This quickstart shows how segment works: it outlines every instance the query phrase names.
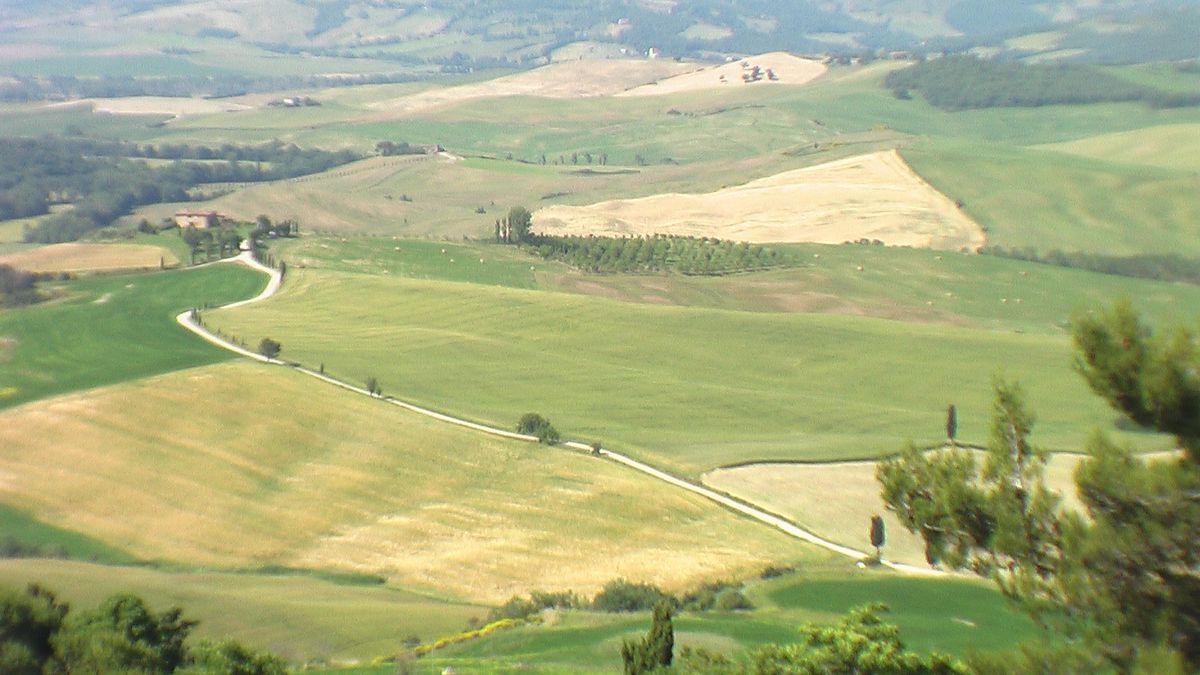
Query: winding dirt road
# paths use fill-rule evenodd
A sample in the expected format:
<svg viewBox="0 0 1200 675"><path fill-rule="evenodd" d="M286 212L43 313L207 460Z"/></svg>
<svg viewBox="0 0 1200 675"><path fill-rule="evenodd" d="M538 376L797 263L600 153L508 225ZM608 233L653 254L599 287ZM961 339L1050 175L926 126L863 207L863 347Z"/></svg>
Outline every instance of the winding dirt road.
<svg viewBox="0 0 1200 675"><path fill-rule="evenodd" d="M777 529L790 536L850 558L863 559L870 557L868 553L830 541L751 504L683 479L622 454L606 449L600 449L600 455L666 483L704 497L724 507ZM388 403L437 420L505 438L537 443L537 438L451 416L387 396L377 397L366 389L341 381L322 373L253 352L211 332L193 318L192 309L179 314L176 319L180 325L212 344L260 362L287 367L335 386ZM254 298L225 305L221 309L242 306L266 300L275 294L282 285L282 276L278 271L261 263L246 252L238 256L215 263L237 262L268 274L271 279L264 290ZM939 570L882 560L884 566L905 573L930 576L942 576L948 573ZM579 451L592 452L592 446L576 441L564 441L562 445Z"/></svg>

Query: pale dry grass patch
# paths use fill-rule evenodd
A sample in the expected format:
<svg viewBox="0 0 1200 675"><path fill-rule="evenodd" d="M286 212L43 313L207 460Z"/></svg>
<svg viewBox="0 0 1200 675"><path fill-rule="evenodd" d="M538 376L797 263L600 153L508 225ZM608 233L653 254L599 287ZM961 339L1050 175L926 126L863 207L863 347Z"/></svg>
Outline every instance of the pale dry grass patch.
<svg viewBox="0 0 1200 675"><path fill-rule="evenodd" d="M121 114L163 114L176 116L193 115L206 115L251 109L246 105L225 100L194 98L141 96L137 97L83 99L91 104L97 113Z"/></svg>
<svg viewBox="0 0 1200 675"><path fill-rule="evenodd" d="M804 85L818 78L827 71L827 67L819 61L797 57L784 52L772 52L738 60L718 66L713 66L674 76L621 92L617 96L654 96L724 89L738 89L748 86L793 85ZM757 66L760 78L756 81L747 81L742 77L752 72ZM776 78L768 79L767 70Z"/></svg>
<svg viewBox="0 0 1200 675"><path fill-rule="evenodd" d="M164 247L133 244L104 244L62 243L28 249L14 253L0 256L1 263L32 272L75 272L157 268L161 265L174 266L179 262L175 255Z"/></svg>
<svg viewBox="0 0 1200 675"><path fill-rule="evenodd" d="M280 564L382 573L399 583L491 602L535 588L564 588L590 593L618 575L680 588L714 576L752 575L770 562L823 556L773 530L739 518L694 495L666 487L609 462L563 449L507 441L456 428L324 385L285 370L233 362L28 404L0 413L1 498L51 524L86 533L144 558L212 565Z"/></svg>
<svg viewBox="0 0 1200 675"><path fill-rule="evenodd" d="M634 87L695 70L701 66L670 61L636 59L590 60L585 59L555 63L530 71L502 77L484 82L431 90L370 104L369 108L402 115L421 113L477 99L512 96L530 96L565 99L615 95Z"/></svg>
<svg viewBox="0 0 1200 675"><path fill-rule="evenodd" d="M955 204L916 175L895 150L867 154L783 173L705 194L663 194L635 199L613 200L587 206L554 205L534 213L534 228L544 234L622 236L660 234L706 237L752 242L806 242L835 244L867 238L895 245L944 249L975 248L985 243L983 230L958 209Z"/></svg>
<svg viewBox="0 0 1200 675"><path fill-rule="evenodd" d="M881 515L885 521L887 540L883 549L884 558L921 566L925 563L923 542L919 535L909 533L892 513L885 508L875 476L877 462L863 461L820 464L802 464L764 463L711 471L703 476L704 484L747 500L787 517L819 534L836 542L870 552L869 524L872 516ZM1062 496L1064 508L1081 511L1082 507L1075 490L1073 473L1087 455L1055 453L1047 464L1045 475L1048 486ZM1145 457L1152 460L1168 457L1170 453L1153 453Z"/></svg>

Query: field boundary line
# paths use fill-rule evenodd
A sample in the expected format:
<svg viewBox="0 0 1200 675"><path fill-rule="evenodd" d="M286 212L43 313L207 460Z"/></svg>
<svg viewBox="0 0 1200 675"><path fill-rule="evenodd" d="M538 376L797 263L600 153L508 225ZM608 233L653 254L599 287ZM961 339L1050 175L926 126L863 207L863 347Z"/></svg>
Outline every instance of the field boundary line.
<svg viewBox="0 0 1200 675"><path fill-rule="evenodd" d="M683 479L618 452L600 448L597 454L663 482L699 495L728 509L772 527L790 536L841 555L864 561L872 556L867 553L826 539L786 519L744 501ZM211 332L197 321L193 310L186 310L175 317L179 324L212 344L263 363L288 367L295 371L352 392L367 396L427 417L477 431L509 439L538 443L538 437L518 433L438 412L389 396L378 396L366 389L299 365L259 354ZM238 262L269 275L271 280L257 297L224 305L220 309L240 307L271 298L282 285L282 273L254 259L249 251L219 262ZM947 572L882 559L880 564L893 570L914 575L945 576ZM568 440L561 443L564 447L591 453L595 451L592 446L581 442Z"/></svg>

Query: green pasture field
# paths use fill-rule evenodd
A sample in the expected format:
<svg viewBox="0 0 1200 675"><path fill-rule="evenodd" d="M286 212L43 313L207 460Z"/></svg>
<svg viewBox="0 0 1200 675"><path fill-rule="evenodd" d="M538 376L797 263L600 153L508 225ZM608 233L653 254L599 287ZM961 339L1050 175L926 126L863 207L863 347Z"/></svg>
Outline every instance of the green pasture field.
<svg viewBox="0 0 1200 675"><path fill-rule="evenodd" d="M153 114L141 115L118 115L93 113L90 105L78 104L58 106L41 103L6 106L0 109L0 122L7 137L35 137L50 133L71 136L84 135L115 139L141 141L161 133L157 127L171 117Z"/></svg>
<svg viewBox="0 0 1200 675"><path fill-rule="evenodd" d="M1033 247L1043 252L1054 249L1120 255L1147 254L1175 254L1192 257L1200 256L1200 203L1196 199L1196 178L1191 172L1117 163L1051 151L947 142L933 142L905 149L902 154L920 174L952 199L964 201L964 209L986 229L989 243L1009 247Z"/></svg>
<svg viewBox="0 0 1200 675"><path fill-rule="evenodd" d="M217 639L229 637L255 648L274 652L295 664L367 661L397 653L406 637L416 635L427 641L462 630L470 618L486 616L487 607L425 595L390 586L367 586L339 584L309 576L208 572L174 572L141 567L118 567L54 560L29 559L25 560L0 560L0 583L16 589L35 582L50 588L79 611L90 608L114 593L136 593L157 610L180 605L185 617L199 621L196 636Z"/></svg>
<svg viewBox="0 0 1200 675"><path fill-rule="evenodd" d="M188 308L206 304L222 304L254 296L266 285L265 275L239 266L223 265L208 268L133 275L88 277L48 287L63 294L63 298L25 308L0 310L0 334L5 340L0 366L0 410L52 395L125 381L177 369L230 359L229 353L212 346L175 325L175 314Z"/></svg>
<svg viewBox="0 0 1200 675"><path fill-rule="evenodd" d="M23 226L27 224L31 225L38 220L35 218L23 218L4 221L0 221L0 246L19 244L23 241Z"/></svg>
<svg viewBox="0 0 1200 675"><path fill-rule="evenodd" d="M300 238L275 240L271 248L272 253L292 266L375 275L388 275L407 278L466 282L478 284L530 289L538 287L538 276L550 269L560 269L559 265L545 262L514 247L470 242L437 241L353 236L346 238L305 236Z"/></svg>
<svg viewBox="0 0 1200 675"><path fill-rule="evenodd" d="M0 504L0 536L5 541L36 549L42 555L60 554L71 559L98 561L104 563L131 563L137 559L127 553L86 535L52 526L42 522L20 510L4 504Z"/></svg>
<svg viewBox="0 0 1200 675"><path fill-rule="evenodd" d="M1135 103L1127 103L1027 108L996 108L950 112L933 107L918 96L902 101L880 85L887 72L905 65L897 62L886 62L858 68L834 68L825 76L801 88L771 90L773 99L767 106L797 109L831 129L844 131L870 129L879 125L909 134L939 138L953 138L994 144L1025 145L1072 140L1102 133L1131 130L1154 125L1200 121L1200 106L1157 110Z"/></svg>
<svg viewBox="0 0 1200 675"><path fill-rule="evenodd" d="M268 335L283 342L287 357L355 381L376 377L387 392L431 407L508 427L530 410L548 416L567 437L598 440L692 476L717 466L766 459L838 459L872 457L896 451L906 438L929 444L942 438L946 404L958 405L961 440L981 443L986 437L993 376L999 372L1023 382L1040 420L1035 440L1053 449L1077 449L1095 427L1111 427L1116 418L1072 371L1069 338L1061 334L1026 334L838 315L774 314L634 304L569 294L297 269L279 297L261 305L205 314L210 324L252 343ZM1142 447L1161 448L1169 441L1163 437L1125 436Z"/></svg>
<svg viewBox="0 0 1200 675"><path fill-rule="evenodd" d="M1130 131L1099 135L1070 142L1039 146L1043 148L1095 159L1134 165L1142 165L1195 173L1200 170L1200 124L1179 124L1149 127Z"/></svg>
<svg viewBox="0 0 1200 675"><path fill-rule="evenodd" d="M16 76L71 76L84 77L113 76L205 76L233 74L234 71L203 66L183 57L164 54L115 55L80 54L44 56L34 59L8 61L0 66L0 72Z"/></svg>
<svg viewBox="0 0 1200 675"><path fill-rule="evenodd" d="M898 626L904 644L919 652L937 651L962 656L971 651L1006 650L1039 634L1030 620L1013 609L995 589L980 581L907 577L875 572L817 572L794 574L752 586L746 593L756 609L746 612L680 613L674 619L676 654L682 647L701 647L727 654L739 654L765 643L785 644L796 641L796 627L805 622L833 623L855 606L881 601L890 606L883 619ZM621 671L620 641L644 635L651 621L647 612L617 615L570 611L552 613L546 623L499 632L481 639L452 646L411 663L415 672L437 672L448 666L462 672L608 673ZM391 673L395 666L322 670L340 675Z"/></svg>
<svg viewBox="0 0 1200 675"><path fill-rule="evenodd" d="M150 245L164 247L174 254L178 260L185 264L190 258L190 250L177 229L171 229L155 234L149 234L136 232L132 238L126 241L133 244Z"/></svg>
<svg viewBox="0 0 1200 675"><path fill-rule="evenodd" d="M898 247L802 244L780 245L799 261L797 268L720 277L667 274L592 274L547 261L521 248L484 242L455 242L356 236L306 236L272 242L272 253L292 265L311 269L566 292L645 304L776 313L809 313L861 315L920 323L959 325L981 329L1062 335L1068 330L1071 317L1078 311L1108 305L1121 296L1134 300L1148 321L1159 325L1200 314L1200 287L1115 276L989 256L968 255Z"/></svg>
<svg viewBox="0 0 1200 675"><path fill-rule="evenodd" d="M734 310L862 315L918 323L946 324L991 330L1062 335L1068 331L1071 318L1078 311L1109 305L1122 296L1134 300L1149 322L1161 324L1200 315L1200 287L1110 275L994 257L895 247L852 245L794 245L782 247L802 262L798 268L723 277L693 277L678 275L599 275L551 269L539 276L539 287L636 302Z"/></svg>

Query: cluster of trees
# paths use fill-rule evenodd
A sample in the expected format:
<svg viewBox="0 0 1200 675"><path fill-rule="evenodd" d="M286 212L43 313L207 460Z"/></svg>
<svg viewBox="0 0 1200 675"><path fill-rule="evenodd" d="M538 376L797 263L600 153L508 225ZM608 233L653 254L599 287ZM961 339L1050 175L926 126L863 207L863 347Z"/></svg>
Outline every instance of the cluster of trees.
<svg viewBox="0 0 1200 675"><path fill-rule="evenodd" d="M752 609L752 605L742 592L740 584L724 581L710 582L678 596L671 594L652 584L633 582L623 579L617 579L609 582L590 600L571 592L533 592L527 597L515 596L489 614L489 621L504 619L526 619L546 609L582 609L602 612L623 613L649 610L659 605L664 605L675 611L732 611Z"/></svg>
<svg viewBox="0 0 1200 675"><path fill-rule="evenodd" d="M495 237L497 242L509 244L528 242L532 236L531 228L532 217L529 211L523 206L513 206L505 218L495 220Z"/></svg>
<svg viewBox="0 0 1200 675"><path fill-rule="evenodd" d="M0 263L0 307L11 307L24 306L37 303L43 299L36 286L39 276L32 273L15 268L10 265Z"/></svg>
<svg viewBox="0 0 1200 675"><path fill-rule="evenodd" d="M899 456L880 465L877 473L884 499L908 529L923 536L929 562L990 577L1035 618L1066 639L1057 644L1028 650L995 667L1026 672L1096 672L1100 671L1193 672L1200 668L1200 551L1196 544L1200 521L1200 341L1195 333L1181 326L1155 334L1125 301L1111 308L1078 316L1073 327L1077 369L1095 393L1136 425L1173 436L1181 452L1169 458L1146 460L1097 433L1087 445L1088 457L1075 472L1074 480L1085 514L1061 508L1059 495L1048 488L1043 477L1048 454L1030 442L1033 419L1018 385L997 382L991 437L981 465L969 451L951 448L925 454L910 446Z"/></svg>
<svg viewBox="0 0 1200 675"><path fill-rule="evenodd" d="M383 156L414 155L425 154L428 146L424 145L414 145L407 142L396 142L384 140L377 143L375 147L376 152Z"/></svg>
<svg viewBox="0 0 1200 675"><path fill-rule="evenodd" d="M214 256L222 258L237 254L241 241L241 237L236 230L231 227L223 226L217 229L199 229L193 226L189 226L181 230L180 235L189 248L191 263L195 264L198 253L204 251L206 260L212 260Z"/></svg>
<svg viewBox="0 0 1200 675"><path fill-rule="evenodd" d="M1138 101L1160 108L1200 105L1200 94L1170 92L1134 83L1091 66L1067 64L1030 64L985 60L963 54L924 62L890 73L883 82L900 99L910 98L912 91L918 91L933 105L950 111L996 107L1031 107L1060 104L1083 104L1120 101Z"/></svg>
<svg viewBox="0 0 1200 675"><path fill-rule="evenodd" d="M656 235L625 238L569 236L565 237L531 235L524 240L533 252L545 259L560 261L577 268L596 273L677 272L687 275L721 275L770 269L793 264L793 259L780 250L760 245L705 237L700 238L666 235Z"/></svg>
<svg viewBox="0 0 1200 675"><path fill-rule="evenodd" d="M0 139L0 220L47 214L52 203L70 203L73 207L26 229L24 236L27 242L50 243L75 240L87 233L106 226L135 207L148 204L190 200L190 190L206 183L274 180L318 172L359 158L350 151L327 152L275 142L254 147L223 146L217 149L183 145L151 146L86 140L44 137L36 139ZM166 158L179 160L164 166L152 166L132 158ZM207 157L226 160L219 162L188 161ZM271 162L266 168L258 162Z"/></svg>
<svg viewBox="0 0 1200 675"><path fill-rule="evenodd" d="M1079 251L1065 252L1055 249L1043 254L1031 247L1007 248L1000 246L990 245L981 248L979 252L986 255L1079 269L1106 274L1173 282L1200 283L1200 261L1172 254L1149 254L1126 256L1113 256Z"/></svg>
<svg viewBox="0 0 1200 675"><path fill-rule="evenodd" d="M172 608L159 613L149 608L140 597L124 594L110 597L93 610L75 612L52 592L33 584L21 592L0 588L0 672L16 675L39 675L43 673L168 673L193 674L238 673L242 675L283 675L286 671L285 663L273 655L255 652L234 641L188 643L188 639L197 622L183 618L182 609Z"/></svg>
<svg viewBox="0 0 1200 675"><path fill-rule="evenodd" d="M251 238L258 240L268 237L290 237L298 235L300 230L299 222L295 219L285 219L273 222L266 214L261 214L255 217L254 227L250 233Z"/></svg>

